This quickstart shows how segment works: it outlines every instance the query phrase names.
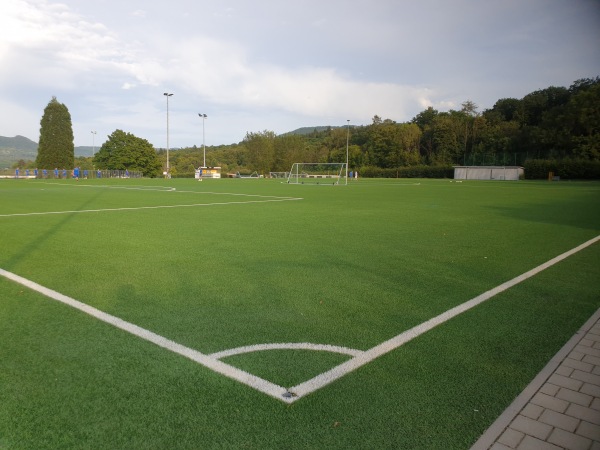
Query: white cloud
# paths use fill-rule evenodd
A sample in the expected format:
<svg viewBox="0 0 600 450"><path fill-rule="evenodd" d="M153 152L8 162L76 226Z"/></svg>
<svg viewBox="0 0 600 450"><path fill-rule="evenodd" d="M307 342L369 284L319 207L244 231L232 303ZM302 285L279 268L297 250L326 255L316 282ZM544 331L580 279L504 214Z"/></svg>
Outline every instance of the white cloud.
<svg viewBox="0 0 600 450"><path fill-rule="evenodd" d="M38 141L39 135L40 121L45 105L42 105L39 113L35 110L22 105L16 102L8 101L4 99L0 99L0 111L11 112L8 114L2 114L2 119L0 122L0 135L11 137L18 135L24 136L36 142Z"/></svg>
<svg viewBox="0 0 600 450"><path fill-rule="evenodd" d="M106 70L122 70L127 67L128 54L118 39L101 24L88 22L80 16L70 11L68 7L62 4L51 4L45 1L27 2L20 0L9 0L7 7L0 19L0 28L7 29L1 60L2 66L11 69L2 71L0 78L4 83L18 86L29 85L57 87L63 89L75 89L81 86L80 76L91 71Z"/></svg>
<svg viewBox="0 0 600 450"><path fill-rule="evenodd" d="M503 96L519 96L550 85L564 85L582 77L599 75L600 52L592 44L600 34L593 26L594 11L589 0L573 0L573 8L556 0L533 0L524 4L513 0L497 3L457 0L451 3L432 0L411 3L377 0L369 9L359 0L311 1L298 4L260 0L250 3L232 0L226 5L187 0L173 0L167 9L157 0L85 2L78 0L4 0L0 24L0 96L6 104L19 105L22 118L36 134L43 107L54 94L71 109L77 141L89 142L89 130L104 125L108 134L117 128L139 133L155 144L162 145L165 106L162 91L174 92L172 111L173 145L185 145L197 132L194 117L201 110L211 117L211 131L229 143L253 129L270 129L283 132L295 127L341 123L369 123L374 114L399 121L408 120L429 105L441 110L457 107L468 98L485 108ZM12 120L0 120L0 134L11 135Z"/></svg>

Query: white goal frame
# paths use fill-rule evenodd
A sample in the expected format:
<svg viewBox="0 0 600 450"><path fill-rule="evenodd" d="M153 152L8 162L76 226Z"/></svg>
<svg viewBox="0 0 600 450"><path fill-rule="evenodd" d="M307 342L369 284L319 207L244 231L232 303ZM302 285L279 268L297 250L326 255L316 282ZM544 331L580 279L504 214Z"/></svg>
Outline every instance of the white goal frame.
<svg viewBox="0 0 600 450"><path fill-rule="evenodd" d="M287 182L289 184L338 185L348 185L346 166L346 162L343 163L294 163L290 170Z"/></svg>

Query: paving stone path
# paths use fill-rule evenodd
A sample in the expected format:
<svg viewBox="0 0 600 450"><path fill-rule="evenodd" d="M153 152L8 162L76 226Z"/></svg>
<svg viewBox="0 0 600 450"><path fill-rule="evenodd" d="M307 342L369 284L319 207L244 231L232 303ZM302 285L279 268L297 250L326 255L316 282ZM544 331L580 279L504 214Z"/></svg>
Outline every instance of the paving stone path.
<svg viewBox="0 0 600 450"><path fill-rule="evenodd" d="M474 445L471 450L557 450L561 449L578 450L600 450L600 308L557 354L531 383Z"/></svg>

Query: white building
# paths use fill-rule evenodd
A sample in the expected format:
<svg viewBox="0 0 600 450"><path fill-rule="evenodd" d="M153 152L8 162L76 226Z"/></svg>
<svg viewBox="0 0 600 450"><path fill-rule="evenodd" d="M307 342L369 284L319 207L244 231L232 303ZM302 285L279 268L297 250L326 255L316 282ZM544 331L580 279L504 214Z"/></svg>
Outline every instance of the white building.
<svg viewBox="0 0 600 450"><path fill-rule="evenodd" d="M524 178L524 168L517 166L454 166L454 179L465 180L518 180Z"/></svg>

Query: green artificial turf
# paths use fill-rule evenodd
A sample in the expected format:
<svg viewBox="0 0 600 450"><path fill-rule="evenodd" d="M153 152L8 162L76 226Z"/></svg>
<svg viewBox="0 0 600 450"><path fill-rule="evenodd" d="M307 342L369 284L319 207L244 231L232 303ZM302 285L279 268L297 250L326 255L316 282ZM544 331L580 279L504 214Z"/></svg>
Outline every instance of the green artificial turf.
<svg viewBox="0 0 600 450"><path fill-rule="evenodd" d="M600 183L486 182L452 182L448 180L360 180L347 186L295 186L272 180L223 180L83 180L64 183L35 180L0 180L0 267L204 353L263 343L308 342L366 350L492 288L600 234ZM600 307L600 246L596 244L289 406L281 402L0 277L0 448L468 448L593 312ZM284 386L297 384L347 360L348 356L324 352L271 350L232 356L223 361Z"/></svg>

